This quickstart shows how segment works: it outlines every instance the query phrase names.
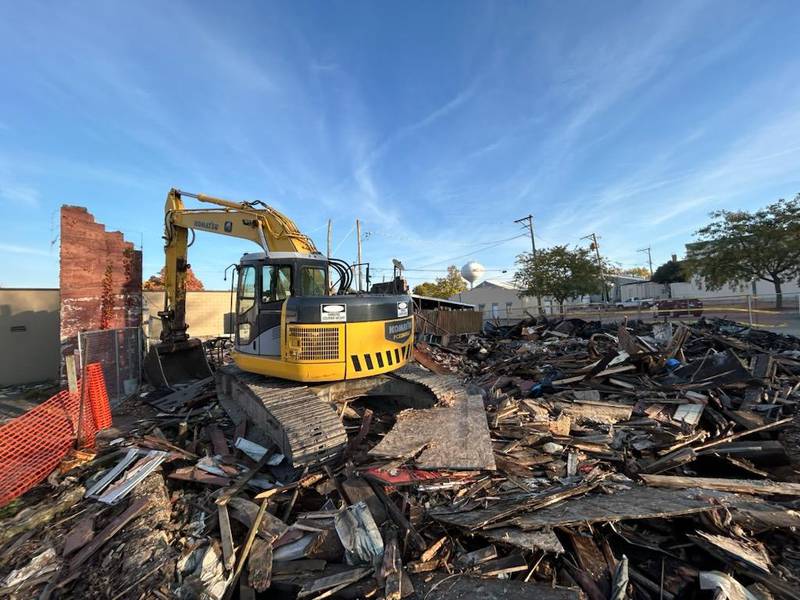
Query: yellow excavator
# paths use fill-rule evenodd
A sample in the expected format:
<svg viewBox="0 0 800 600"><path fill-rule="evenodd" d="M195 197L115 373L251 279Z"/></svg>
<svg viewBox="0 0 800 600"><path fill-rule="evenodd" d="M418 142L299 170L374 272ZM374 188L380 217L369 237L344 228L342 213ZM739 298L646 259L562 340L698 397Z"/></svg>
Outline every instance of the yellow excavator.
<svg viewBox="0 0 800 600"><path fill-rule="evenodd" d="M289 218L260 201L237 202L171 189L165 203L165 308L159 314L162 325L159 343L150 348L144 366L148 381L158 387L174 387L212 376L201 341L188 337L186 317L186 279L189 266L188 251L198 231L250 240L259 246L262 252L244 254L238 265L233 334L232 366L222 367L214 373L220 402L234 421L247 420L296 465L327 461L341 453L348 439L331 402L333 390L352 396L386 383L386 378L363 381L369 377L395 372L408 362L412 354L414 324L412 299L407 295L351 293L352 269L347 263L321 255L310 238L300 231ZM410 374L394 376L422 386L436 396L448 387L430 377ZM185 208L183 198L193 198L214 208Z"/></svg>

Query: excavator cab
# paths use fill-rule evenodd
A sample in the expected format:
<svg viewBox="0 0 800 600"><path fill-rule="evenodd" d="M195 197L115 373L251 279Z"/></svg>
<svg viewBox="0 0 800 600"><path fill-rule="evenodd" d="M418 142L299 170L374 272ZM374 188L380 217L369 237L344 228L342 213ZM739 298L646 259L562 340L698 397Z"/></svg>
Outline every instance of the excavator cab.
<svg viewBox="0 0 800 600"><path fill-rule="evenodd" d="M335 381L365 377L394 370L406 363L411 353L412 330L411 300L409 296L387 295L330 295L330 260L289 253L251 253L244 256L239 264L235 320L236 324L233 358L237 365L246 371L303 382Z"/></svg>
<svg viewBox="0 0 800 600"><path fill-rule="evenodd" d="M150 383L158 387L170 387L209 377L211 373L201 341L188 338L186 316L186 277L189 269L188 252L197 230L252 241L265 251L243 255L238 268L233 359L242 371L301 382L327 382L361 378L396 370L409 360L413 338L412 299L407 295L350 294L352 272L348 263L322 255L309 237L302 233L290 219L261 201L237 202L171 189L165 204L165 307L159 314L162 323L161 342L151 347L145 362L145 372ZM183 201L184 197L193 198L214 208L186 209ZM331 283L331 273L338 273L338 280Z"/></svg>

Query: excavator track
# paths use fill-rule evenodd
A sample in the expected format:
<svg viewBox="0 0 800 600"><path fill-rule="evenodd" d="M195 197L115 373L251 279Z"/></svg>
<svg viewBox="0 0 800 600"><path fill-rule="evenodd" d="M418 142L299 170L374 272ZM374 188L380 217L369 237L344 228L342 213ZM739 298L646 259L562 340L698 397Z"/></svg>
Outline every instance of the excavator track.
<svg viewBox="0 0 800 600"><path fill-rule="evenodd" d="M370 388L377 390L385 385L387 381L399 381L402 385L396 389L403 395L412 395L416 398L410 403L418 406L453 405L467 398L467 390L455 376L433 374L413 365L408 365L389 374L331 384L308 385L246 372L232 364L218 369L215 375L218 395L223 407L236 423L246 420L253 426L248 428L247 438L262 444L274 443L295 467L325 463L335 460L343 453L349 440L329 394L326 400L326 391L337 387L338 393L333 396L346 397L370 395ZM351 394L347 392L348 383L355 389Z"/></svg>
<svg viewBox="0 0 800 600"><path fill-rule="evenodd" d="M237 423L245 419L255 426L248 430L248 437L259 443L273 442L295 467L328 462L335 459L343 452L347 442L347 436L340 419L333 406L320 398L305 385L300 385L294 382L249 373L231 365L219 369L215 374L218 394L221 402L226 411Z"/></svg>
<svg viewBox="0 0 800 600"><path fill-rule="evenodd" d="M438 375L422 369L414 364L408 364L397 370L387 375L395 379L399 379L424 388L435 398L435 404L450 406L461 400L466 400L468 393L464 385L457 377L450 375Z"/></svg>

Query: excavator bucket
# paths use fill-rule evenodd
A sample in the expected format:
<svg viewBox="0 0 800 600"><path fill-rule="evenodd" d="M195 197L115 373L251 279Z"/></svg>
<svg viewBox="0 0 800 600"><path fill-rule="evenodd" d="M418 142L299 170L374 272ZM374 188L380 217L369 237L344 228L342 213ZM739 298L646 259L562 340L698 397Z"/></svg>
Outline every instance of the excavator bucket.
<svg viewBox="0 0 800 600"><path fill-rule="evenodd" d="M144 361L145 376L150 384L157 388L166 387L173 387L177 384L186 384L213 376L201 340L197 339L191 339L184 342L176 343L161 343L151 347Z"/></svg>

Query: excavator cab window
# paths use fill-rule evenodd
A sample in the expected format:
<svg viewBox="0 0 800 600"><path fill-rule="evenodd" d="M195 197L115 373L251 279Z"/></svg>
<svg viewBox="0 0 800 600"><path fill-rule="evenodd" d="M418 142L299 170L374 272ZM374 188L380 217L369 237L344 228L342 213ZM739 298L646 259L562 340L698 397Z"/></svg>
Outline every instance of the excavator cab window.
<svg viewBox="0 0 800 600"><path fill-rule="evenodd" d="M287 265L276 266L274 265L264 265L262 272L262 288L261 295L263 304L271 302L282 301L292 295L292 271L291 266Z"/></svg>
<svg viewBox="0 0 800 600"><path fill-rule="evenodd" d="M301 296L326 296L326 269L317 267L310 267L306 266L301 268Z"/></svg>
<svg viewBox="0 0 800 600"><path fill-rule="evenodd" d="M237 306L237 345L245 345L250 344L255 331L253 327L255 312L254 308L256 304L256 271L255 267L249 266L244 266L239 269L239 274Z"/></svg>
<svg viewBox="0 0 800 600"><path fill-rule="evenodd" d="M291 266L277 266L275 273L275 286L274 299L277 301L281 301L291 296L292 284Z"/></svg>
<svg viewBox="0 0 800 600"><path fill-rule="evenodd" d="M239 314L243 314L249 310L255 303L256 296L255 291L256 280L255 282L256 273L254 267L247 266L241 270L239 278Z"/></svg>

